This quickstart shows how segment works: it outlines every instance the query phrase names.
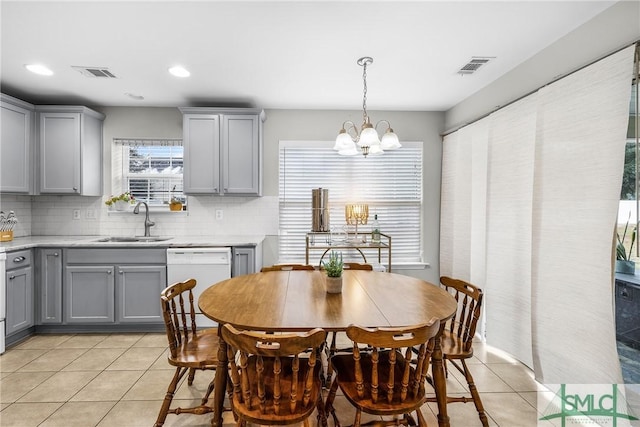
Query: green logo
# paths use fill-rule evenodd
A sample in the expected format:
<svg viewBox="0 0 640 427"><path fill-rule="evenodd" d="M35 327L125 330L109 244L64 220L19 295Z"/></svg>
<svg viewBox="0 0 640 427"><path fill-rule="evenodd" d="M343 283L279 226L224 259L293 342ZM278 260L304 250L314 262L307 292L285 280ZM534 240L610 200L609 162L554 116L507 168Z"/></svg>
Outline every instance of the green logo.
<svg viewBox="0 0 640 427"><path fill-rule="evenodd" d="M540 420L553 421L561 421L560 427L564 427L568 424L573 425L582 423L618 427L618 421L625 421L620 425L629 425L628 421L639 419L631 415L624 394L620 392L617 384L607 385L571 385L571 393L567 389L567 384L562 384L550 402L544 410Z"/></svg>

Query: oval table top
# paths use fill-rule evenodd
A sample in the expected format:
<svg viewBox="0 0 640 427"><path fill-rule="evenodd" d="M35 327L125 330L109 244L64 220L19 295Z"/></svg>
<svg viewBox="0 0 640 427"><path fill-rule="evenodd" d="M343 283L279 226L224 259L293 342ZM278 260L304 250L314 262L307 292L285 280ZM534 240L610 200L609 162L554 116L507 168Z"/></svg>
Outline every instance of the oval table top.
<svg viewBox="0 0 640 427"><path fill-rule="evenodd" d="M229 323L239 328L269 331L286 331L307 330L317 327L330 331L343 331L351 324L370 327L397 327L426 323L433 317L444 320L452 316L456 309L456 300L444 290L437 286L417 278L393 273L349 270L344 270L343 275L343 289L341 294L329 294L325 292L324 283L325 273L320 271L275 271L239 276L212 285L201 294L198 305L205 315L221 324Z"/></svg>

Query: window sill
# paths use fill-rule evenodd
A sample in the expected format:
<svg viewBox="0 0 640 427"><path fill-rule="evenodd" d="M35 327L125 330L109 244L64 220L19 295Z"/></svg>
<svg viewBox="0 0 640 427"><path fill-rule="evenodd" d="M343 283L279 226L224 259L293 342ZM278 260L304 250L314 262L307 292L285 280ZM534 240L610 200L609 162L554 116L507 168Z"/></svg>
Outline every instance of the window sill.
<svg viewBox="0 0 640 427"><path fill-rule="evenodd" d="M188 216L188 210L176 211L172 211L167 208L159 207L156 208L150 207L149 212L150 215L155 215L160 214L162 215L167 214L181 216ZM124 211L108 210L107 213L110 216L114 216L129 215L133 214L133 209L129 209L131 210ZM141 210L140 214L144 214L144 209Z"/></svg>

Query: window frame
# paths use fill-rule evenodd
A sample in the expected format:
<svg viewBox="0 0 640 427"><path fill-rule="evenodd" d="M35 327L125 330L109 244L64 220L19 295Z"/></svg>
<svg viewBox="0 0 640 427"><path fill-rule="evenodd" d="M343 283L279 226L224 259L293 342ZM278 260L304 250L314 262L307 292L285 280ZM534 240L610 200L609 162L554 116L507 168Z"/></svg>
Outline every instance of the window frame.
<svg viewBox="0 0 640 427"><path fill-rule="evenodd" d="M330 223L332 231L342 232L345 225L344 208L345 203L366 202L369 206L369 219L367 225L359 226L359 232L369 232L375 214L378 214L382 232L392 237L392 262L394 266L424 265L423 231L424 201L424 147L422 142L402 142L403 147L398 150L385 152L382 156L339 156L333 149L334 142L322 141L280 141L278 150L279 172L279 209L280 235L278 249L278 262L305 262L305 234L311 231L311 189L320 187L329 188L330 210ZM305 169L304 174L320 173L325 175L326 162L331 166L342 167L344 176L351 176L347 183L348 191L344 187L343 182L334 182L333 186L340 186L342 190L332 191L331 185L318 185L308 186L308 196L305 188L293 190L290 184L288 190L286 179L292 175L284 169L291 166L286 164L286 150L298 148L309 151L308 155L313 159L317 156L324 156L322 166L314 165L298 168ZM396 197L394 193L381 198L379 193L384 190L367 188L367 191L361 192L363 185L375 184L376 179L365 179L366 184L360 183L359 188L351 188L354 179L361 181L359 174L365 168L374 167L376 162L382 162L379 169L368 175L376 175L386 167L386 173L396 173L389 161L395 157L396 162L408 158L406 169L397 173L407 172L410 164L414 175L410 179L413 184L412 195L403 194L406 199ZM322 251L309 251L309 262L316 265L319 261ZM377 262L377 250L371 250L365 253L368 262ZM345 258L362 260L361 256L355 251L344 251ZM411 215L406 225L401 221L404 214ZM389 175L382 175L381 179L385 180L381 187L386 187ZM358 195L366 193L370 194L359 199ZM382 263L386 265L386 260L383 256ZM350 231L354 232L354 227L350 226ZM406 197L413 197L411 202ZM309 170L316 168L315 173Z"/></svg>
<svg viewBox="0 0 640 427"><path fill-rule="evenodd" d="M111 157L119 164L112 169L118 172L118 176L113 179L115 188L119 187L121 193L128 192L136 196L136 200L147 202L148 206L152 209L164 210L167 207L171 197L176 197L182 202L186 210L187 198L183 193L184 177L184 164L181 173L131 173L130 168L130 151L132 147L140 146L149 147L178 146L182 148L182 154L175 156L172 154L169 159L170 162L177 158L184 158L184 146L182 138L114 138L114 147L117 155ZM166 197L162 197L162 200L154 202L149 197L145 198L140 197L137 191L130 188L130 182L134 179L147 180L147 186L155 179L162 183L162 187L166 187ZM177 188L176 192L172 191L174 184ZM151 191L147 188L147 197Z"/></svg>

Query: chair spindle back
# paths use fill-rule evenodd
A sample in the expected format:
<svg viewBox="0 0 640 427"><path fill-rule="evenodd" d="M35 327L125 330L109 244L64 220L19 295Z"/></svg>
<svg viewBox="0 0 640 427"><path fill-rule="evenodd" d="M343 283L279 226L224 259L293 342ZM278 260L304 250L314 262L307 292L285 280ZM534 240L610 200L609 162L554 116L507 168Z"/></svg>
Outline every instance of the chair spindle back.
<svg viewBox="0 0 640 427"><path fill-rule="evenodd" d="M371 399L371 403L381 403L386 400L387 404L403 403L409 400L413 401L422 399L425 394L425 383L432 349L431 340L438 333L440 322L434 318L427 324L412 327L396 328L365 328L357 326L351 326L346 330L347 335L353 342L354 377L357 394L360 399ZM416 361L412 361L414 345L419 348ZM372 349L368 352L363 352L359 344L365 344ZM371 376L366 378L364 373Z"/></svg>
<svg viewBox="0 0 640 427"><path fill-rule="evenodd" d="M478 321L481 314L481 308L483 297L483 293L481 289L465 281L444 276L439 279L447 291L452 294L458 304L458 308L456 314L448 322L445 329L462 340L464 344L464 350L469 352L472 346L472 341L475 334Z"/></svg>
<svg viewBox="0 0 640 427"><path fill-rule="evenodd" d="M161 294L161 303L166 330L169 343L169 347L172 357L176 357L178 349L183 342L187 342L190 336L196 335L196 323L193 293L193 289L196 285L196 279L191 279L184 282L177 283L163 290Z"/></svg>
<svg viewBox="0 0 640 427"><path fill-rule="evenodd" d="M320 373L321 360L317 359L318 350L326 338L326 333L323 329L317 328L305 333L289 334L270 334L248 331L240 331L225 323L222 329L222 337L228 345L228 358L230 366L230 376L233 387L233 404L245 406L239 411L241 415L252 412L262 414L266 420L271 420L275 424L282 424L273 418L269 418L270 414L286 418L314 408L320 395Z"/></svg>

